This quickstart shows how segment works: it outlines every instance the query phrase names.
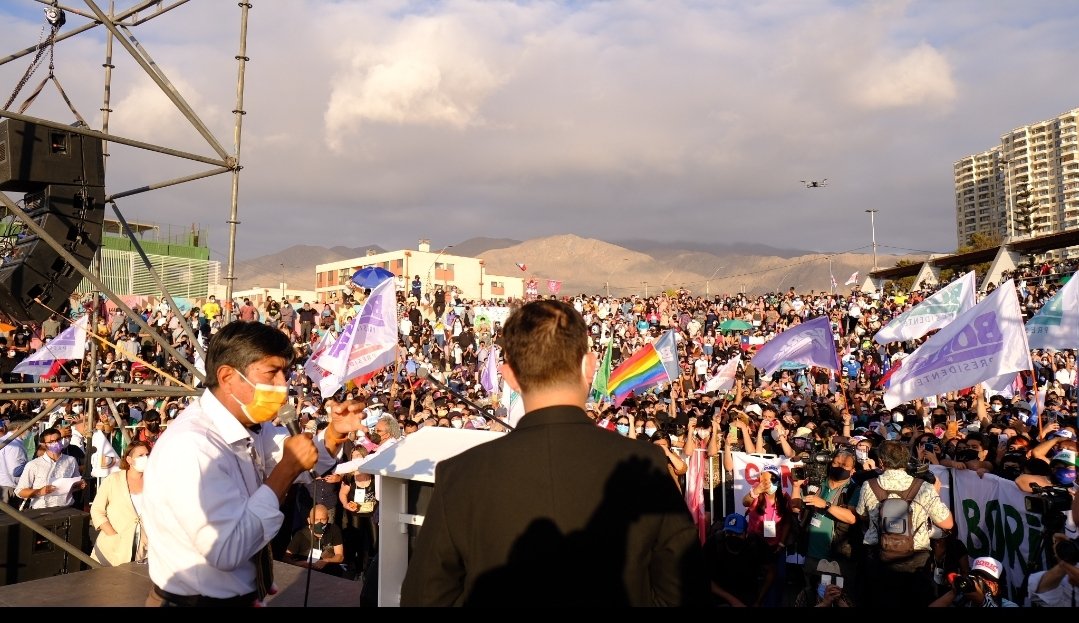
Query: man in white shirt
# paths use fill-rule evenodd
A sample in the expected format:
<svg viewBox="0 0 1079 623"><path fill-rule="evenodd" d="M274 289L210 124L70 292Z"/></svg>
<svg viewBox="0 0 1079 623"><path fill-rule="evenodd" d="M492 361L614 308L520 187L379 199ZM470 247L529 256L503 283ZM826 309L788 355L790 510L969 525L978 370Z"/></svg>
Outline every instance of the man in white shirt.
<svg viewBox="0 0 1079 623"><path fill-rule="evenodd" d="M285 428L270 425L288 398L286 374L294 353L289 337L265 323L236 321L221 328L210 341L206 362L206 390L178 416L156 443L144 476L144 519L149 543L149 575L155 587L147 605L184 606L251 606L272 592L272 563L267 546L280 529L285 518L280 508L292 481L318 464L319 474L330 468L341 440L359 425L357 405L330 405L334 423L328 428L324 448L302 433L291 437Z"/></svg>
<svg viewBox="0 0 1079 623"><path fill-rule="evenodd" d="M16 487L17 496L29 502L29 508L34 509L70 506L75 502L71 491L85 488L86 482L82 480L73 483L64 479L78 478L80 474L79 465L73 457L63 454L62 434L57 428L49 428L41 433L40 440L45 446L45 452L25 465Z"/></svg>
<svg viewBox="0 0 1079 623"><path fill-rule="evenodd" d="M0 418L0 444L7 444L0 448L0 501L6 504L15 496L16 486L27 462L27 458L23 444L14 434L17 427L9 424L6 419Z"/></svg>

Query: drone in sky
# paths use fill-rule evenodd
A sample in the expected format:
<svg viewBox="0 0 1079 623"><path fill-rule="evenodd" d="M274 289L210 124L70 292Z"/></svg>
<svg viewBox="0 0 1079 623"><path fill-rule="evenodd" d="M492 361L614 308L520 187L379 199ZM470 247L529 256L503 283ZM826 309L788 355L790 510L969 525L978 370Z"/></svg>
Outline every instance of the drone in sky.
<svg viewBox="0 0 1079 623"><path fill-rule="evenodd" d="M801 184L802 182L806 188L822 188L827 186L827 177L822 180L818 181L815 180L811 181L801 180Z"/></svg>

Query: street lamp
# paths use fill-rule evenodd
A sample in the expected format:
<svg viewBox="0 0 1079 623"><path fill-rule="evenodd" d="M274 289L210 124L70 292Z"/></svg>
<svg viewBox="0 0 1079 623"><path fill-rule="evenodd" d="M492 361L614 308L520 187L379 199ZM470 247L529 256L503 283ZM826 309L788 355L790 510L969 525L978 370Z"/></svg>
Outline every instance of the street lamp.
<svg viewBox="0 0 1079 623"><path fill-rule="evenodd" d="M432 288L431 274L434 267L437 263L440 258L445 252L447 250L453 247L453 245L447 245L440 250L432 262L429 268L427 276L427 287L429 292Z"/></svg>
<svg viewBox="0 0 1079 623"><path fill-rule="evenodd" d="M610 294L609 277L618 269L623 266L620 264L610 270L605 278L605 283L606 297L610 298ZM622 257L620 262L625 262L629 261L629 258Z"/></svg>
<svg viewBox="0 0 1079 623"><path fill-rule="evenodd" d="M715 277L719 270L725 267L725 265L721 265L716 268L710 277L706 279L706 293L705 291L706 296L710 295L710 280Z"/></svg>
<svg viewBox="0 0 1079 623"><path fill-rule="evenodd" d="M865 212L870 214L871 220L872 251L873 253L873 271L877 270L878 266L877 255L877 244L875 234L875 214L879 211L876 209L866 209Z"/></svg>

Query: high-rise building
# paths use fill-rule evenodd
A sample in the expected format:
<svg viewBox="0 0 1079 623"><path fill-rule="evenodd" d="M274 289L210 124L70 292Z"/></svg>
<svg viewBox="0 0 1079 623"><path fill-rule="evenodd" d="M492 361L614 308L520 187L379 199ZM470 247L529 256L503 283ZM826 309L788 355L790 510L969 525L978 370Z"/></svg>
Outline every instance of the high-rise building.
<svg viewBox="0 0 1079 623"><path fill-rule="evenodd" d="M1000 137L1000 144L984 152L967 156L954 163L957 238L959 246L969 245L972 233L999 238L1001 242L1079 228L1079 108L1075 108L1054 118L1017 128Z"/></svg>

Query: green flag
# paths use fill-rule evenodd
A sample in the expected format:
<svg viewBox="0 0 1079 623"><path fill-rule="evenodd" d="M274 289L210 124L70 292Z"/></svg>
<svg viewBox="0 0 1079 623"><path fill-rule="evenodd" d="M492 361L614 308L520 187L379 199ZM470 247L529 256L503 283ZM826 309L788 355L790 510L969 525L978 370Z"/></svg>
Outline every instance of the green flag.
<svg viewBox="0 0 1079 623"><path fill-rule="evenodd" d="M603 358L597 370L594 378L590 395L590 399L594 402L600 402L605 399L609 399L607 384L611 374L612 368L612 358L613 336L608 341Z"/></svg>

